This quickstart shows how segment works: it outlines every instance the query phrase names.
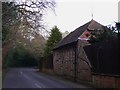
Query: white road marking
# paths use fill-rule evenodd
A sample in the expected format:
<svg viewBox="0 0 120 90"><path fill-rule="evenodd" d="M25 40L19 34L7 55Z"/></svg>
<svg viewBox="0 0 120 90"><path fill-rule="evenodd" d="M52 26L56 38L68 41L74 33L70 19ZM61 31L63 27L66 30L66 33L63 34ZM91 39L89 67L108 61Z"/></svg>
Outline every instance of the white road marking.
<svg viewBox="0 0 120 90"><path fill-rule="evenodd" d="M29 78L31 77L27 75L21 71L20 70L20 74L26 79L30 81L32 80L33 84L38 88L43 88L45 86L41 83L35 81L37 80L33 80L32 78Z"/></svg>
<svg viewBox="0 0 120 90"><path fill-rule="evenodd" d="M43 88L41 86L36 83L35 82L35 86L38 88Z"/></svg>

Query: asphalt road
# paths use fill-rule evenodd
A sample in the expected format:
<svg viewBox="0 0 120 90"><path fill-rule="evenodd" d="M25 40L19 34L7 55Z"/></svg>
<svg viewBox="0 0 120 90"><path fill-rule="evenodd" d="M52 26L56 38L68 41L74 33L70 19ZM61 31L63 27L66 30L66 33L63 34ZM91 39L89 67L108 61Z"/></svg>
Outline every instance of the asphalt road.
<svg viewBox="0 0 120 90"><path fill-rule="evenodd" d="M36 69L30 68L11 68L6 75L4 80L3 83L3 88L91 88L80 84L78 84L62 79L58 77L51 76L43 73L39 73L34 70Z"/></svg>

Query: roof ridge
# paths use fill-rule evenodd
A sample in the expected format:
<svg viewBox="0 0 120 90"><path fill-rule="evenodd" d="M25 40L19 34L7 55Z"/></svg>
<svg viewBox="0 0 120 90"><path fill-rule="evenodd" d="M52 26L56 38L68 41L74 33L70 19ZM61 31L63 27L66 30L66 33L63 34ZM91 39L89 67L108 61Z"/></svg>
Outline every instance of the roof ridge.
<svg viewBox="0 0 120 90"><path fill-rule="evenodd" d="M96 23L96 25L103 26L104 26L104 25L100 23L93 19L89 22L91 22L88 27L88 30L92 30L91 26L94 26L92 25L90 24Z"/></svg>
<svg viewBox="0 0 120 90"><path fill-rule="evenodd" d="M88 24L89 22L89 25L91 21L87 22L87 23L80 26L74 30L70 32L67 36L62 39L61 41L66 38L72 33L73 33L79 29L80 28Z"/></svg>
<svg viewBox="0 0 120 90"><path fill-rule="evenodd" d="M84 33L84 31L86 31L90 27L92 29L93 28L94 29L95 27L100 27L101 28L102 24L99 23L98 22L92 19L92 20L80 26L73 31L68 34L66 37L64 37L60 42L57 43L57 45L55 46L55 48L58 48L65 45L70 44L70 43L76 42L80 36L82 35L82 33ZM94 26L94 24L96 25ZM97 23L97 24L94 23ZM97 25L97 26L96 26ZM91 27L92 26L92 27Z"/></svg>
<svg viewBox="0 0 120 90"><path fill-rule="evenodd" d="M91 22L93 19L92 20L81 26L87 25L85 24L89 24L88 25L86 29L87 30L89 26L91 23ZM83 33L78 37L79 38Z"/></svg>

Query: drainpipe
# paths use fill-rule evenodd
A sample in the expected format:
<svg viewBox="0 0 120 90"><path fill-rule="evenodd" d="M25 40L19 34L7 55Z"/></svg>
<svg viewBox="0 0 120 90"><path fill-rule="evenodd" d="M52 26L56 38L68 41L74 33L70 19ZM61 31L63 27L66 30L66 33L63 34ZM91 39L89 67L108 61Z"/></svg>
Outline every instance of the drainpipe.
<svg viewBox="0 0 120 90"><path fill-rule="evenodd" d="M74 46L74 53L75 57L74 61L73 65L74 63L74 81L76 82L77 70L77 41Z"/></svg>

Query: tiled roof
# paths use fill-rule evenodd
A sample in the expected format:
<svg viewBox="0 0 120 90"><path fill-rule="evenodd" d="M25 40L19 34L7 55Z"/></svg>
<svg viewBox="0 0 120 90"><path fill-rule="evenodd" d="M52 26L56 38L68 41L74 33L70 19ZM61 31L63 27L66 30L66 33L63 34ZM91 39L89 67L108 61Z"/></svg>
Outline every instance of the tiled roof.
<svg viewBox="0 0 120 90"><path fill-rule="evenodd" d="M92 20L87 23L79 27L72 32L64 38L59 42L57 44L54 49L58 48L65 45L72 43L78 40L78 38L82 35L84 31L89 30L91 30L100 29L104 26L100 24L94 20Z"/></svg>

